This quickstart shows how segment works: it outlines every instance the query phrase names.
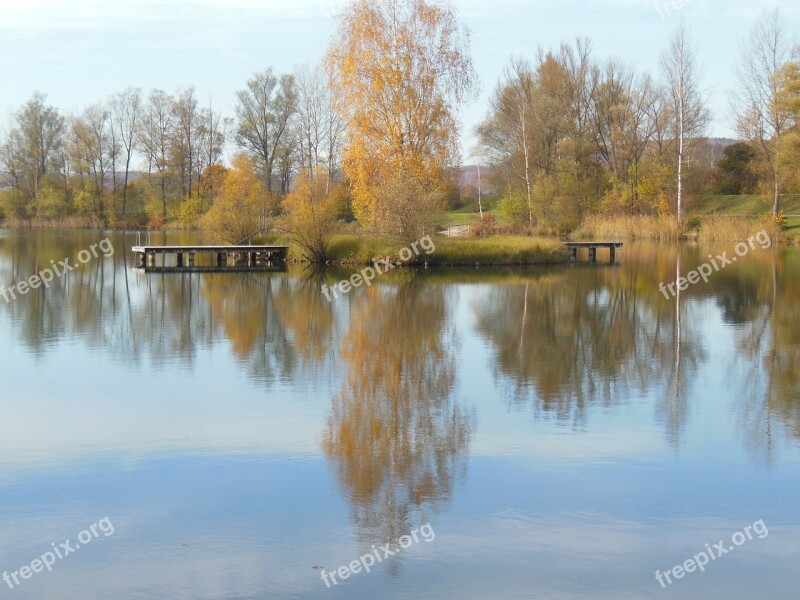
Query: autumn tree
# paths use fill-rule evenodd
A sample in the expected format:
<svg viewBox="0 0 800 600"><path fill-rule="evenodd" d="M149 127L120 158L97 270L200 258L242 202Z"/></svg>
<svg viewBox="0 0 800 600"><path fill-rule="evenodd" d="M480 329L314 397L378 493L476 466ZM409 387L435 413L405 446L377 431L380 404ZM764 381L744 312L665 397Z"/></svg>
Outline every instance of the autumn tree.
<svg viewBox="0 0 800 600"><path fill-rule="evenodd" d="M148 165L148 181L155 170L158 176L158 186L160 191L161 219L165 220L167 216L167 190L170 168L169 156L171 141L171 134L174 126L172 108L173 99L162 90L153 90L150 95L144 111L139 136L141 147Z"/></svg>
<svg viewBox="0 0 800 600"><path fill-rule="evenodd" d="M574 45L562 44L557 55L564 72L564 80L561 87L561 109L564 115L562 137L558 145L558 152L562 159L558 169L563 175L563 195L570 197L576 205L579 214L590 208L598 193L598 165L594 158L596 154L592 143L593 113L593 88L598 71L592 52L591 42L585 38L578 38Z"/></svg>
<svg viewBox="0 0 800 600"><path fill-rule="evenodd" d="M256 74L247 82L246 89L237 92L237 103L235 109L237 119L236 140L238 146L256 160L263 175L262 179L268 193L273 193L275 186L276 167L290 142L290 121L296 112L297 96L294 78L290 75L276 76L270 68Z"/></svg>
<svg viewBox="0 0 800 600"><path fill-rule="evenodd" d="M782 170L787 174L787 183L792 184L796 190L800 188L800 45L795 49L793 60L786 65L781 76L782 80L782 88L779 94L779 100L782 111L789 115L789 129L782 144L781 161Z"/></svg>
<svg viewBox="0 0 800 600"><path fill-rule="evenodd" d="M127 209L128 189L132 159L138 145L142 106L141 89L129 87L124 91L114 95L110 102L113 126L118 133L124 157L124 175L122 195L121 218L125 218Z"/></svg>
<svg viewBox="0 0 800 600"><path fill-rule="evenodd" d="M592 139L600 157L610 173L613 185L610 190L612 202L619 207L632 211L641 209L639 201L640 166L654 129L653 109L657 99L657 91L649 75L637 76L632 69L613 60L607 62L596 78L592 95Z"/></svg>
<svg viewBox="0 0 800 600"><path fill-rule="evenodd" d="M201 209L205 207L205 202L213 203L218 185L214 178L216 173L224 167L221 166L228 137L228 133L232 123L231 119L222 117L221 113L215 110L210 102L208 107L201 110L199 123L197 129L198 146L197 159L197 174L198 184L195 189L199 196ZM209 176L212 180L208 181Z"/></svg>
<svg viewBox="0 0 800 600"><path fill-rule="evenodd" d="M233 166L225 175L223 187L212 207L202 218L202 226L223 242L233 244L238 243L264 228L268 218L268 198L258 176L253 160L245 154L239 153L233 159Z"/></svg>
<svg viewBox="0 0 800 600"><path fill-rule="evenodd" d="M367 225L385 231L389 230L382 217L413 210L426 215L441 204L445 168L456 163L458 136L457 110L477 85L470 55L469 33L458 21L455 10L447 5L425 0L356 0L344 11L324 62L337 111L347 127L347 140L343 153L343 167L352 185L354 209L358 218ZM411 193L382 195L378 192L388 185L397 190L410 181L437 194L439 202L421 204ZM416 238L422 231L395 231L401 237ZM400 203L382 207L381 202Z"/></svg>
<svg viewBox="0 0 800 600"><path fill-rule="evenodd" d="M513 223L526 228L541 225L556 231L563 231L577 224L579 216L589 204L588 198L595 185L603 152L598 147L597 126L601 121L593 93L598 89L599 70L592 59L588 42L579 39L576 47L564 46L557 52L539 50L535 62L515 57L506 68L490 101L490 110L485 120L476 129L491 164L496 187L505 190L506 195L501 201L500 208Z"/></svg>
<svg viewBox="0 0 800 600"><path fill-rule="evenodd" d="M770 184L773 206L773 215L777 216L780 212L781 176L779 152L790 121L791 115L780 102L780 96L784 71L791 55L791 42L780 11L775 9L763 13L752 29L749 40L742 49L742 55L737 68L738 84L734 99L734 109L737 119L737 127L741 135L751 142L765 168Z"/></svg>
<svg viewBox="0 0 800 600"><path fill-rule="evenodd" d="M81 184L78 193L78 208L92 214L106 224L110 215L107 203L109 196L106 184L112 173L118 148L114 142L111 119L108 109L103 104L95 104L86 108L80 116L72 120L69 128L68 143L69 152L77 177Z"/></svg>
<svg viewBox="0 0 800 600"><path fill-rule="evenodd" d="M340 166L340 156L344 133L344 124L333 107L333 100L322 69L318 67L312 69L304 66L295 72L297 95L297 111L293 126L297 156L301 168L314 178L321 172L326 175L326 193L330 192Z"/></svg>
<svg viewBox="0 0 800 600"><path fill-rule="evenodd" d="M327 260L330 239L335 230L338 215L344 200L345 192L341 185L329 191L327 174L318 170L313 173L309 170L302 171L297 179L293 190L283 201L283 214L277 221L277 228L287 233L301 250L305 259L312 263L323 263Z"/></svg>
<svg viewBox="0 0 800 600"><path fill-rule="evenodd" d="M530 62L522 59L513 59L501 79L490 102L490 115L478 128L478 133L484 146L488 149L493 162L504 171L510 196L515 194L514 188L521 186L527 215L528 226L532 227L534 223L532 194L535 174L534 155L534 100L536 93L535 72Z"/></svg>
<svg viewBox="0 0 800 600"><path fill-rule="evenodd" d="M190 87L181 91L171 104L171 108L173 127L170 138L170 158L174 170L179 179L179 188L181 199L193 197L193 186L196 175L199 171L200 137L199 128L202 124L202 118L194 88Z"/></svg>
<svg viewBox="0 0 800 600"><path fill-rule="evenodd" d="M4 168L8 175L16 216L23 218L37 217L37 202L43 189L55 185L54 180L62 170L63 162L63 137L65 122L64 118L55 107L46 105L46 96L36 92L32 97L14 116L13 122L5 142L0 150L0 155Z"/></svg>
<svg viewBox="0 0 800 600"><path fill-rule="evenodd" d="M22 187L24 175L24 164L21 151L21 142L19 131L14 127L13 119L9 119L9 127L5 134L5 138L0 147L0 187L8 188L4 203L5 212L17 216L22 216L26 211L25 195Z"/></svg>

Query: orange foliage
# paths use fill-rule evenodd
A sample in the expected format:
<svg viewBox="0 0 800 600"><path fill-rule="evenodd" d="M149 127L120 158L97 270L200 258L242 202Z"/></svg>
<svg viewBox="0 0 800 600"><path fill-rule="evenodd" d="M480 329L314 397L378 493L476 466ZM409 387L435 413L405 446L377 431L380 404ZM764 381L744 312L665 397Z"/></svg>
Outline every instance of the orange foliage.
<svg viewBox="0 0 800 600"><path fill-rule="evenodd" d="M358 218L367 224L374 225L380 199L376 192L387 178L403 180L411 179L438 188L444 178L444 167L456 161L458 136L457 109L474 86L475 75L469 55L469 34L459 25L453 8L424 0L355 0L343 16L338 31L326 55L325 64L336 110L348 127L347 144L343 153L343 167L352 184L354 209Z"/></svg>

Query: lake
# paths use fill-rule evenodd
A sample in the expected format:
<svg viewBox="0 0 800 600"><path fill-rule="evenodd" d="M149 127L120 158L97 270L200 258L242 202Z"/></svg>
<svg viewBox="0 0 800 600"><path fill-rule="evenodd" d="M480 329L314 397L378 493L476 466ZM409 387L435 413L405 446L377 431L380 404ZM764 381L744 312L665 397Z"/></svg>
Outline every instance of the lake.
<svg viewBox="0 0 800 600"><path fill-rule="evenodd" d="M351 274L347 271L314 272L297 265L277 273L147 274L134 270L135 233L0 231L0 282L7 288L69 257L73 269L7 302L0 297L2 384L0 413L0 569L8 578L0 587L6 598L169 599L479 599L788 598L797 596L800 522L800 250L755 247L674 296L658 289L724 252L734 257L734 245L626 243L615 266L579 264L560 267L399 270L329 302L320 289ZM155 244L196 241L194 233L154 234ZM108 236L114 256L80 254Z"/></svg>

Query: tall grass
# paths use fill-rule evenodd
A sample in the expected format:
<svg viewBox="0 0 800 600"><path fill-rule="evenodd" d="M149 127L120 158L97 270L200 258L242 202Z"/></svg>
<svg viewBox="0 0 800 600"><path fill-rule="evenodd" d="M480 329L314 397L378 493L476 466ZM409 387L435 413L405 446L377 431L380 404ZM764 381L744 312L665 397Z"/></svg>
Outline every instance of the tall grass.
<svg viewBox="0 0 800 600"><path fill-rule="evenodd" d="M562 244L558 240L523 236L501 235L484 238L451 238L435 237L436 251L426 258L429 264L444 266L462 266L487 265L492 266L557 264L567 262L568 255Z"/></svg>
<svg viewBox="0 0 800 600"><path fill-rule="evenodd" d="M623 239L631 240L635 239L669 241L676 240L682 237L675 218L661 218L653 216L635 216L625 215L616 217L597 215L591 215L586 218L574 234L576 240L615 241Z"/></svg>
<svg viewBox="0 0 800 600"><path fill-rule="evenodd" d="M0 221L0 226L4 228L15 229L83 229L88 230L99 229L103 229L104 226L101 220L91 216L71 216L61 217L57 219L22 219L10 216Z"/></svg>
<svg viewBox="0 0 800 600"><path fill-rule="evenodd" d="M483 238L448 238L438 235L432 235L436 250L429 254L421 252L417 260L432 266L500 266L546 264L557 264L568 261L568 255L558 240L522 236L502 235ZM340 234L332 239L329 250L332 263L368 265L374 257L398 259L398 253L406 245L394 240L366 235Z"/></svg>
<svg viewBox="0 0 800 600"><path fill-rule="evenodd" d="M702 223L696 236L699 241L744 241L758 232L765 230L773 241L780 241L783 237L781 230L771 219L727 216L729 215L711 215L702 219Z"/></svg>

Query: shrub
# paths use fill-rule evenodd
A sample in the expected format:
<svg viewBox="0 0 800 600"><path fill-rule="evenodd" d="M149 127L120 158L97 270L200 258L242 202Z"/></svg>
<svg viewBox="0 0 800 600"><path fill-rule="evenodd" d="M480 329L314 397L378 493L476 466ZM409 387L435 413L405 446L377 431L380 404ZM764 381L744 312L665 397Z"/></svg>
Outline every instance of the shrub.
<svg viewBox="0 0 800 600"><path fill-rule="evenodd" d="M478 224L472 227L471 231L474 236L487 236L492 235L495 233L497 225L495 217L489 213L480 218Z"/></svg>

